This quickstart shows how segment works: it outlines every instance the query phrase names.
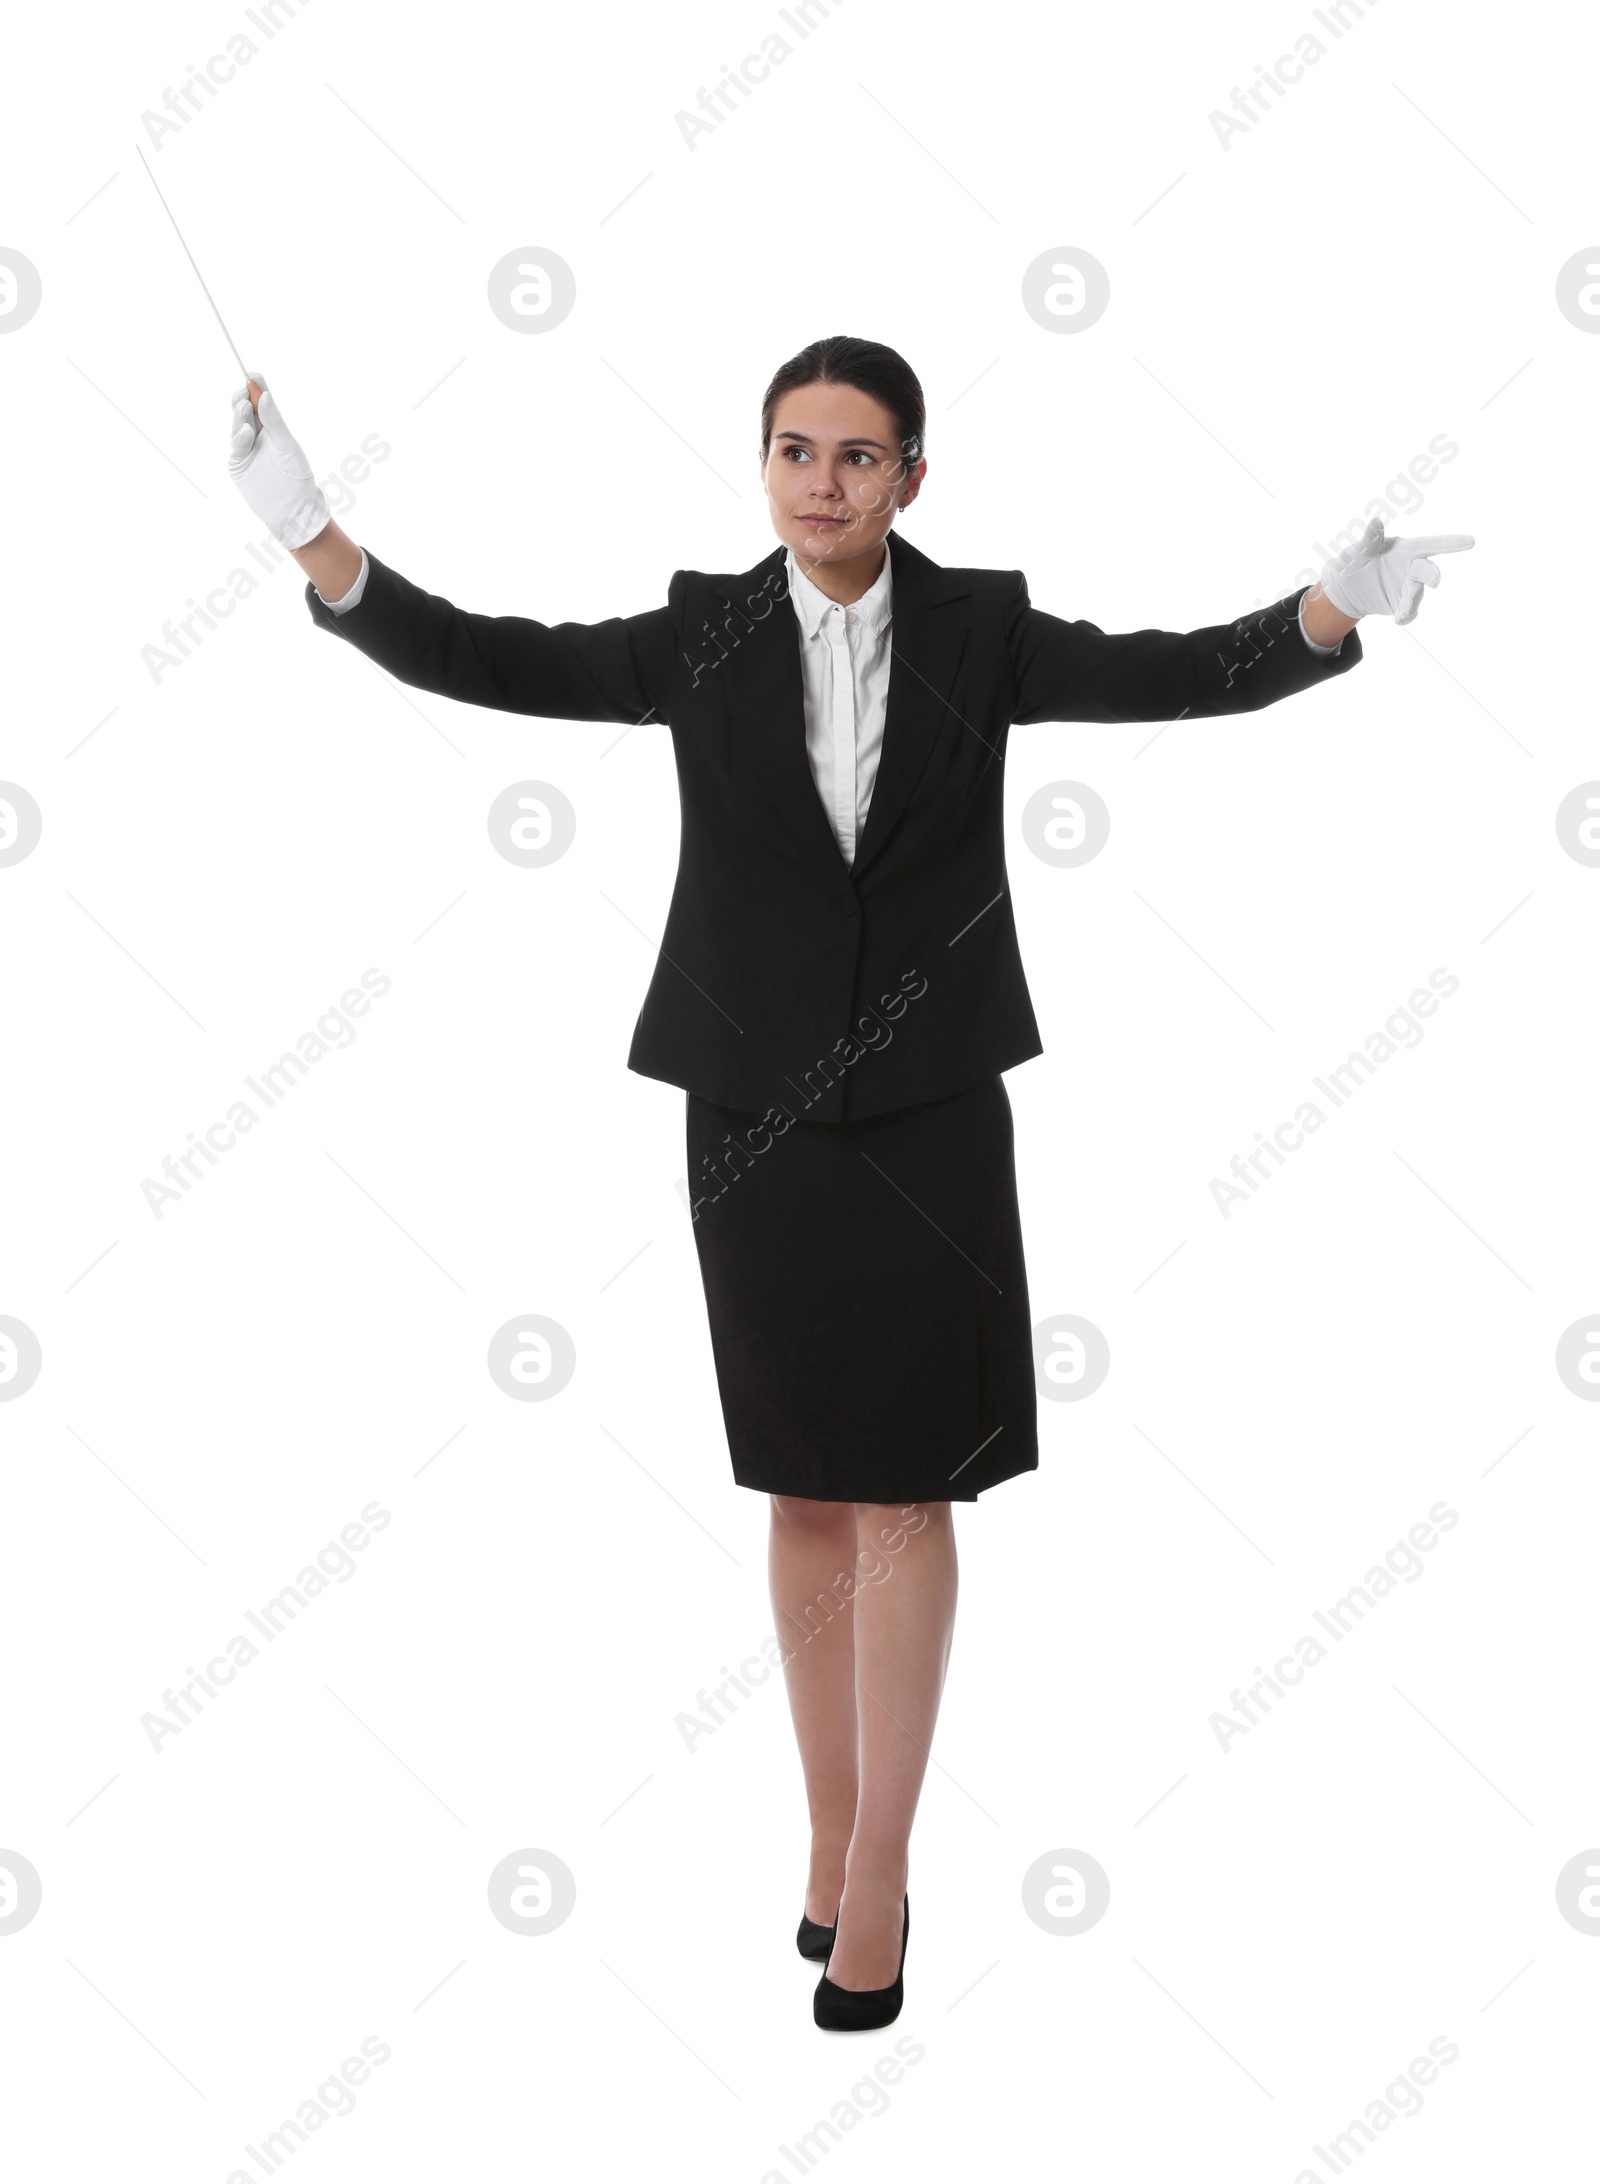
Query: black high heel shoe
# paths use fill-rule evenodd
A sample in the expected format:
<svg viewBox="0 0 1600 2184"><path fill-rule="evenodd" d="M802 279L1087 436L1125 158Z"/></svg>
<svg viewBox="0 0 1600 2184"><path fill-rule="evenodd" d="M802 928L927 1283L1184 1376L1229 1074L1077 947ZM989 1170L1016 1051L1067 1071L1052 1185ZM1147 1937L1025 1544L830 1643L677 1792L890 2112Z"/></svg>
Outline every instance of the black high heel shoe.
<svg viewBox="0 0 1600 2184"><path fill-rule="evenodd" d="M803 1914L797 1934L798 1953L807 1960L826 1963L834 1941L835 1929L834 1925L822 1925Z"/></svg>
<svg viewBox="0 0 1600 2184"><path fill-rule="evenodd" d="M904 1926L899 1970L892 1985L874 1990L850 1990L834 1984L825 1971L814 1993L814 2020L823 2029L850 2031L879 2029L895 2021L902 2009L904 1964L909 1935L909 1894L904 1898Z"/></svg>

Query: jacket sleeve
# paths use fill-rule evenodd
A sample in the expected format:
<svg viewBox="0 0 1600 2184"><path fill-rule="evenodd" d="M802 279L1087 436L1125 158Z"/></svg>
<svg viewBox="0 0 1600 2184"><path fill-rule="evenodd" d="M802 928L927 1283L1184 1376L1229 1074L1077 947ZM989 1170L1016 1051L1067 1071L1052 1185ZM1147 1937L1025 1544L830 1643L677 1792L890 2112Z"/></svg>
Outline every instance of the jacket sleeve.
<svg viewBox="0 0 1600 2184"><path fill-rule="evenodd" d="M1359 634L1350 630L1337 653L1318 656L1306 643L1297 618L1303 588L1233 622L1179 633L1150 629L1110 636L1089 621L1065 621L1031 606L1024 574L1009 571L1004 628L1013 682L1012 721L1022 724L1065 720L1110 723L1165 720L1253 711L1348 671L1363 658Z"/></svg>
<svg viewBox="0 0 1600 2184"><path fill-rule="evenodd" d="M308 582L306 601L316 625L352 645L401 682L467 703L509 712L569 720L637 723L650 718L664 720L665 664L674 656L669 609L589 624L570 622L551 625L520 617L473 614L423 590L389 568L368 550L368 579L359 603L337 616Z"/></svg>

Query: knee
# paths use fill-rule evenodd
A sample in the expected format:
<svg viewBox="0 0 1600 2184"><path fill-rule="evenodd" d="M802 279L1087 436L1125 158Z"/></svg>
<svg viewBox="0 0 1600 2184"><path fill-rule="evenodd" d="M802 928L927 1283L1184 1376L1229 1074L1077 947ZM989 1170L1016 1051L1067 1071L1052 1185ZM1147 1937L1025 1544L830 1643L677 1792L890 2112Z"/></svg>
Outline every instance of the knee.
<svg viewBox="0 0 1600 2184"><path fill-rule="evenodd" d="M825 1501L773 1493L770 1497L773 1525L791 1529L807 1529L819 1531L835 1531L852 1521L852 1506L849 1502Z"/></svg>
<svg viewBox="0 0 1600 2184"><path fill-rule="evenodd" d="M953 1520L949 1501L911 1503L855 1503L858 1538L864 1543L894 1552L910 1538L949 1529Z"/></svg>

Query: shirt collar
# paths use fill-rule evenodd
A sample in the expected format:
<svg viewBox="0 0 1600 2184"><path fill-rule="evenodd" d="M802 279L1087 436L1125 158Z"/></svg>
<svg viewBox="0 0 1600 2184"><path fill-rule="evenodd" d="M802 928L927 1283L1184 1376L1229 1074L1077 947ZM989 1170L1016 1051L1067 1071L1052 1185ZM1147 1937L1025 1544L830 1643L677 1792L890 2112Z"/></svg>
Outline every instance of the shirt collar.
<svg viewBox="0 0 1600 2184"><path fill-rule="evenodd" d="M817 633L829 608L835 604L805 573L793 549L789 548L785 557L790 593L803 633L809 637ZM866 626L875 639L892 617L892 558L886 545L882 570L868 591L846 609L847 616Z"/></svg>

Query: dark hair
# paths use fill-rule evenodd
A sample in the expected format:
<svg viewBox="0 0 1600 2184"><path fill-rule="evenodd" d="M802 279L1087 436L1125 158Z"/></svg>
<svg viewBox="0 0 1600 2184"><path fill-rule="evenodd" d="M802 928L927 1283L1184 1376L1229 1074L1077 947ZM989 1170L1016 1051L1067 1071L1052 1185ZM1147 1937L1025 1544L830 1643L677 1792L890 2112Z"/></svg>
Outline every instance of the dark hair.
<svg viewBox="0 0 1600 2184"><path fill-rule="evenodd" d="M775 409L782 395L809 384L822 383L850 385L876 399L893 417L901 451L902 476L924 455L925 403L920 383L909 364L893 348L857 337L833 336L812 342L777 369L764 395L761 422L761 457L768 458Z"/></svg>

